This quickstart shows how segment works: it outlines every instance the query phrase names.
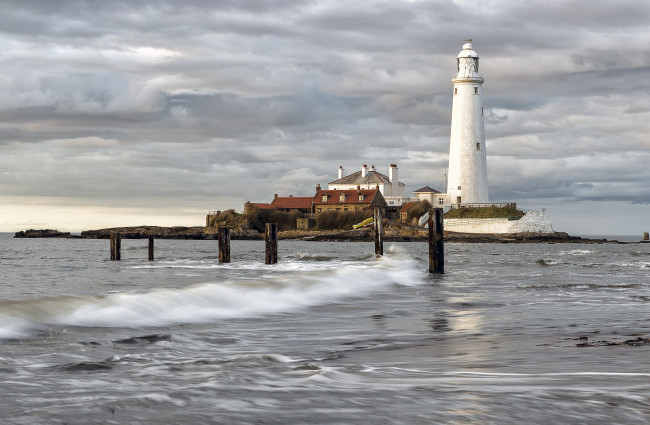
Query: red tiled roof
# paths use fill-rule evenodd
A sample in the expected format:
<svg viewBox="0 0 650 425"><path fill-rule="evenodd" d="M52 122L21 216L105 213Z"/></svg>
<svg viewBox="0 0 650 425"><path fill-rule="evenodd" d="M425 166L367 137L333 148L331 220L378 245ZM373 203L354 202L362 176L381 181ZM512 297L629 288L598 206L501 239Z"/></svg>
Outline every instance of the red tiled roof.
<svg viewBox="0 0 650 425"><path fill-rule="evenodd" d="M313 197L275 197L271 204L278 209L311 209L312 205Z"/></svg>
<svg viewBox="0 0 650 425"><path fill-rule="evenodd" d="M418 202L419 201L413 201L405 204L400 208L400 212L407 212L412 206Z"/></svg>
<svg viewBox="0 0 650 425"><path fill-rule="evenodd" d="M276 207L274 205L266 203L247 203L247 205L252 206L258 209L276 209Z"/></svg>
<svg viewBox="0 0 650 425"><path fill-rule="evenodd" d="M313 203L321 205L326 204L330 205L339 204L371 204L379 190L375 189L362 189L358 190L354 189L355 190L320 190L313 199ZM359 200L360 193L366 196L363 200ZM345 194L345 200L341 202L341 194ZM323 201L324 194L328 196L327 201Z"/></svg>

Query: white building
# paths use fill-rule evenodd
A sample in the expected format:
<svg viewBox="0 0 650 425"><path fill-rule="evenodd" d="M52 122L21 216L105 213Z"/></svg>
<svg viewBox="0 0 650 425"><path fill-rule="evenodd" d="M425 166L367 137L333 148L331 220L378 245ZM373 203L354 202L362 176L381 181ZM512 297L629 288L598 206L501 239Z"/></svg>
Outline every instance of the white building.
<svg viewBox="0 0 650 425"><path fill-rule="evenodd" d="M378 187L388 206L400 206L404 203L409 201L409 198L404 196L405 184L398 181L398 166L391 163L388 175L377 172L374 165L369 168L364 164L361 170L346 176L342 166L339 167L337 180L328 183L328 190L370 189L374 189Z"/></svg>
<svg viewBox="0 0 650 425"><path fill-rule="evenodd" d="M457 72L452 80L453 86L453 100L448 173L447 195L449 204L487 203L489 201L485 143L484 114L482 100L482 85L484 80L479 72L479 58L471 43L468 39L457 57Z"/></svg>
<svg viewBox="0 0 650 425"><path fill-rule="evenodd" d="M446 194L440 192L428 186L425 186L413 192L416 196L418 201L425 201L429 202L433 206L439 208L444 208L446 204Z"/></svg>
<svg viewBox="0 0 650 425"><path fill-rule="evenodd" d="M479 57L468 39L457 57L457 71L453 79L453 97L448 176L446 194L441 194L426 186L415 192L419 200L428 200L432 205L446 209L467 204L489 204L484 122L484 113L482 101L482 85L484 80L479 71ZM517 220L502 218L444 219L445 230L463 233L497 233L502 234L528 232L539 233L553 233L552 223L548 212L543 209L539 211L529 211L521 218Z"/></svg>

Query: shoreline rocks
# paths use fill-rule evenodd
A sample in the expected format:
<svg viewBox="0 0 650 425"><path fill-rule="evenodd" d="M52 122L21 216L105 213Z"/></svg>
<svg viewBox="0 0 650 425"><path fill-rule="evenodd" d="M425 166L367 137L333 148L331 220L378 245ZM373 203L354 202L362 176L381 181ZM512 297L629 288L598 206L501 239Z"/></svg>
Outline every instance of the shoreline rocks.
<svg viewBox="0 0 650 425"><path fill-rule="evenodd" d="M75 238L79 236L73 235L69 232L61 232L57 230L49 229L29 229L24 231L15 232L14 238Z"/></svg>
<svg viewBox="0 0 650 425"><path fill-rule="evenodd" d="M109 239L111 232L118 231L123 239L144 239L150 236L159 239L214 240L218 239L216 227L205 228L201 226L189 227L182 227L136 226L134 227L118 227L84 231L79 235L72 235L68 232L62 232L50 229L37 230L31 229L24 231L16 232L14 238L71 238L94 239ZM590 239L569 235L563 232L556 232L552 234L523 233L511 234L476 234L447 232L443 235L445 242L480 243L626 243L613 240L601 239ZM367 242L373 240L372 229L364 229L339 231L297 230L283 231L279 232L279 239L286 240L327 241L358 241ZM384 241L389 242L428 241L428 233L426 229L389 222L384 225ZM231 229L231 240L264 240L264 235L244 226L238 229Z"/></svg>

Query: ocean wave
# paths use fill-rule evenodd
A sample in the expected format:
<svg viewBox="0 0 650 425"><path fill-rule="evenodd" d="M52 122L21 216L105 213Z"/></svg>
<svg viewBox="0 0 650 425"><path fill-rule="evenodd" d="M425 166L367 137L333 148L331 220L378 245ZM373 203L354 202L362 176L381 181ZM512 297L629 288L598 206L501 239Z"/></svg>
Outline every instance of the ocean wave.
<svg viewBox="0 0 650 425"><path fill-rule="evenodd" d="M232 279L221 282L210 282L197 284L178 289L156 289L145 292L123 292L100 295L64 296L28 301L6 302L0 305L0 338L17 338L53 326L106 327L138 328L148 326L164 326L187 323L209 322L231 318L256 317L271 314L284 313L337 301L344 298L359 297L394 284L409 286L423 284L425 274L414 260L403 255L383 256L376 261L341 263L337 261L330 262L325 266L306 268L303 263L287 262L273 268L274 274L255 279ZM276 273L281 268L285 273Z"/></svg>
<svg viewBox="0 0 650 425"><path fill-rule="evenodd" d="M614 263L614 265L621 267L627 267L644 269L646 268L650 268L650 262L638 261L634 261L636 262L624 262Z"/></svg>
<svg viewBox="0 0 650 425"><path fill-rule="evenodd" d="M595 252L591 250L579 250L575 249L577 250L561 251L557 254L562 255L569 255L580 256L592 254Z"/></svg>

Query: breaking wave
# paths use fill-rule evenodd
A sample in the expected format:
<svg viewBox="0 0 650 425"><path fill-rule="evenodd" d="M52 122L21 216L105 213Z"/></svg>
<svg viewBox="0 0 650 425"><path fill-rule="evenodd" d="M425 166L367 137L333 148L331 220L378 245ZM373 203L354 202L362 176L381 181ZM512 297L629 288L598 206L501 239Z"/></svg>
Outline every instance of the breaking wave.
<svg viewBox="0 0 650 425"><path fill-rule="evenodd" d="M313 269L298 267L291 262L285 263L283 272L267 277L261 274L255 279L232 279L221 282L208 282L176 289L155 289L145 292L124 292L99 295L71 296L62 296L26 301L10 301L0 304L0 338L18 338L56 326L107 327L122 327L131 328L217 321L230 318L255 317L271 314L289 312L350 297L358 297L394 284L407 285L418 285L425 282L423 273L416 261L398 253L375 260L361 262L319 261Z"/></svg>

